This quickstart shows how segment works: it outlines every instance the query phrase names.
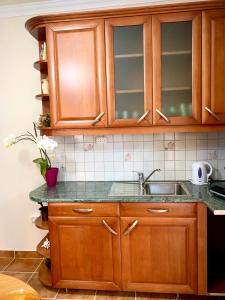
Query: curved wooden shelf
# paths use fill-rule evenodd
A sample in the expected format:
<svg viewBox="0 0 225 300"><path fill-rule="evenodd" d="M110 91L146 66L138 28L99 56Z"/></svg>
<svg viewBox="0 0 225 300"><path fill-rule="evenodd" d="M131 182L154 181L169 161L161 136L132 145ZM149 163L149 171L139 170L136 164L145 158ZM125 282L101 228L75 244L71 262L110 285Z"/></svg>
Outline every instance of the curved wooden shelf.
<svg viewBox="0 0 225 300"><path fill-rule="evenodd" d="M49 95L47 94L39 94L35 96L36 99L44 101L49 101Z"/></svg>
<svg viewBox="0 0 225 300"><path fill-rule="evenodd" d="M46 258L50 258L50 249L51 248L47 249L43 247L41 247L46 239L47 237L49 240L49 234L47 234L39 243L36 248L36 251L42 256Z"/></svg>
<svg viewBox="0 0 225 300"><path fill-rule="evenodd" d="M40 229L47 230L48 230L48 221L43 221L40 215L35 221L35 226Z"/></svg>
<svg viewBox="0 0 225 300"><path fill-rule="evenodd" d="M52 287L51 272L47 267L45 264L45 262L43 262L40 267L39 272L39 279L43 285L50 287Z"/></svg>
<svg viewBox="0 0 225 300"><path fill-rule="evenodd" d="M40 60L35 62L34 63L34 68L43 73L47 73L48 69L47 68L47 61L44 61Z"/></svg>

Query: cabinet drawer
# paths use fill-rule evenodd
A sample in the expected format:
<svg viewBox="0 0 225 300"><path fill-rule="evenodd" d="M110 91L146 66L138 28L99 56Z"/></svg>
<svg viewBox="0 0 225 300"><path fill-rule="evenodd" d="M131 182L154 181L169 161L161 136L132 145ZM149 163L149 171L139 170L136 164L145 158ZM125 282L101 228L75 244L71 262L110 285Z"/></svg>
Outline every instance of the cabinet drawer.
<svg viewBox="0 0 225 300"><path fill-rule="evenodd" d="M130 217L137 216L141 216L160 217L164 216L169 217L195 217L196 215L196 203L121 203L120 206L120 215L123 216L132 216Z"/></svg>
<svg viewBox="0 0 225 300"><path fill-rule="evenodd" d="M49 203L48 212L49 216L101 216L119 216L119 204L115 203L92 203L88 202L90 203Z"/></svg>

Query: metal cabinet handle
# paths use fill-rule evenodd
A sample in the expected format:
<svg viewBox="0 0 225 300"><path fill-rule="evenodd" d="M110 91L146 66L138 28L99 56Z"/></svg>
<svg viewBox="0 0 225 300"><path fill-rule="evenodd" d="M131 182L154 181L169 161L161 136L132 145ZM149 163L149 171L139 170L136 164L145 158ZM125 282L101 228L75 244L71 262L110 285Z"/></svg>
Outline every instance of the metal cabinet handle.
<svg viewBox="0 0 225 300"><path fill-rule="evenodd" d="M83 213L89 213L93 212L93 209L91 208L76 208L78 209L73 209L74 212Z"/></svg>
<svg viewBox="0 0 225 300"><path fill-rule="evenodd" d="M137 124L141 123L149 113L150 111L151 110L147 110L137 121Z"/></svg>
<svg viewBox="0 0 225 300"><path fill-rule="evenodd" d="M112 229L107 223L105 220L102 220L103 225L109 230L112 234L117 235L117 232Z"/></svg>
<svg viewBox="0 0 225 300"><path fill-rule="evenodd" d="M137 225L139 221L137 220L135 220L127 229L124 233L124 235L128 235Z"/></svg>
<svg viewBox="0 0 225 300"><path fill-rule="evenodd" d="M148 212L153 213L165 213L170 211L167 209L149 209L151 208L147 209Z"/></svg>
<svg viewBox="0 0 225 300"><path fill-rule="evenodd" d="M156 111L166 122L170 123L170 121L160 110L156 109Z"/></svg>
<svg viewBox="0 0 225 300"><path fill-rule="evenodd" d="M221 120L219 116L210 109L207 107L205 107L205 110L209 112L216 120L220 121Z"/></svg>
<svg viewBox="0 0 225 300"><path fill-rule="evenodd" d="M106 112L101 112L92 123L91 125L93 126L99 122L105 113Z"/></svg>

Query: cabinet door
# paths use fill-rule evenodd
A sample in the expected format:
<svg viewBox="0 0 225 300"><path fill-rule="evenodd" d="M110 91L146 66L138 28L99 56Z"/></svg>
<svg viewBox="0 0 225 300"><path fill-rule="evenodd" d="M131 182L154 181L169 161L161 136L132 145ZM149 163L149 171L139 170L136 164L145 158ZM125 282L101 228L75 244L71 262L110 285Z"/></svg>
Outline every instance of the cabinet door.
<svg viewBox="0 0 225 300"><path fill-rule="evenodd" d="M152 122L152 72L151 49L151 17L138 17L116 18L106 20L106 59L107 81L107 97L109 125L114 127L131 126L149 126Z"/></svg>
<svg viewBox="0 0 225 300"><path fill-rule="evenodd" d="M77 21L64 23L50 24L46 27L49 72L50 96L51 122L53 128L100 127L106 126L107 119L106 110L106 96L105 73L104 38L104 20L86 20L84 21Z"/></svg>
<svg viewBox="0 0 225 300"><path fill-rule="evenodd" d="M203 49L202 47L203 55L203 119L203 123L210 124L220 124L225 123L225 85L224 83L225 75L225 10L223 9L219 9L219 10L203 12Z"/></svg>
<svg viewBox="0 0 225 300"><path fill-rule="evenodd" d="M152 32L153 44L153 112L154 124L161 125L176 125L201 124L201 13L197 12L189 12L187 13L173 13L153 16L153 28Z"/></svg>
<svg viewBox="0 0 225 300"><path fill-rule="evenodd" d="M121 274L120 245L119 233L120 230L118 217L108 217L104 218L96 217L49 217L49 228L51 244L50 252L51 260L51 267L53 286L58 287L86 289L95 289L116 290L120 290Z"/></svg>
<svg viewBox="0 0 225 300"><path fill-rule="evenodd" d="M197 255L196 218L166 218L156 217L148 218L144 217L138 218L136 224L134 217L123 217L121 225L122 268L122 275L123 289L128 290L156 292L173 293L197 293Z"/></svg>

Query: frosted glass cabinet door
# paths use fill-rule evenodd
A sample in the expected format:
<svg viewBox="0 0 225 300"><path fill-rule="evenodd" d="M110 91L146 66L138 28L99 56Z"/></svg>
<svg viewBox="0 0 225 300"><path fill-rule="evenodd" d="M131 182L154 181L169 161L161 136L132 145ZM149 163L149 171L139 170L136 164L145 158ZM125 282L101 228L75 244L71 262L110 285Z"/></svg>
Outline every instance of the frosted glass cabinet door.
<svg viewBox="0 0 225 300"><path fill-rule="evenodd" d="M152 77L151 48L151 17L138 17L116 18L106 20L106 59L107 81L107 89L108 109L109 125L114 127L117 126L149 126L152 122Z"/></svg>
<svg viewBox="0 0 225 300"><path fill-rule="evenodd" d="M161 125L176 125L197 124L201 124L201 13L177 13L153 16L153 83L153 98L154 124Z"/></svg>

